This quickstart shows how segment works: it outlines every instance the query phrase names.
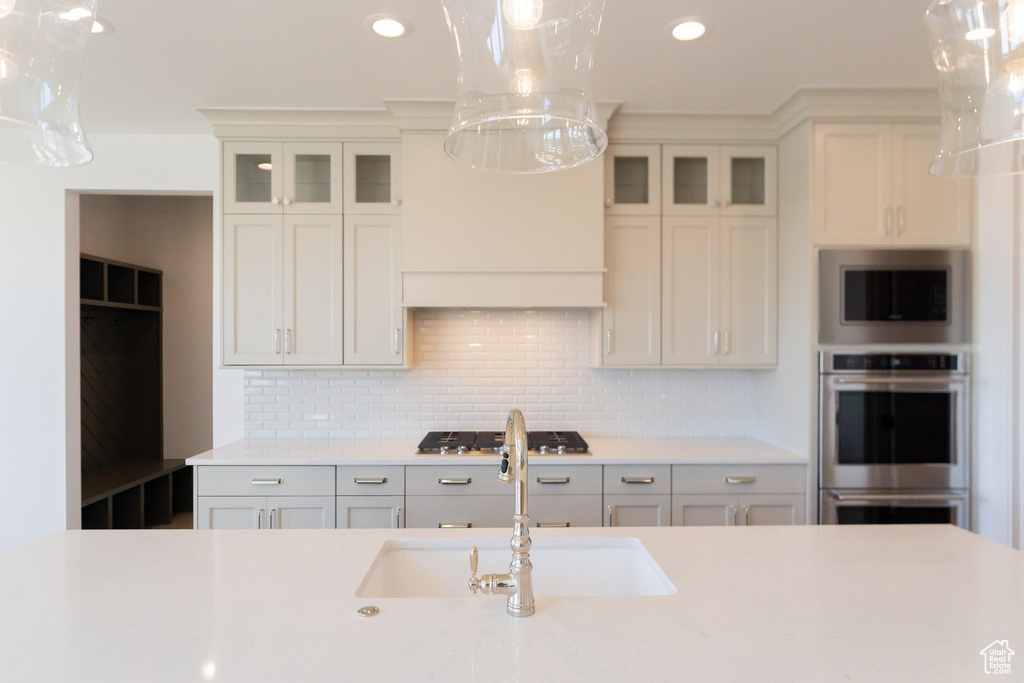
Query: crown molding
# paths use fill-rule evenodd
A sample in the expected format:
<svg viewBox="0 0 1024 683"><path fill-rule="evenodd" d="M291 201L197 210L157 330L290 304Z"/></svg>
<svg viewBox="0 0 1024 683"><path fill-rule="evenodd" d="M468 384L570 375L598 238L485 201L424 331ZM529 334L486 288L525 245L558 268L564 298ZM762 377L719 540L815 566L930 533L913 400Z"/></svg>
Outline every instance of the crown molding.
<svg viewBox="0 0 1024 683"><path fill-rule="evenodd" d="M221 139L264 137L274 137L288 139L361 138L374 138L393 139L401 136L393 118L385 109L302 109L280 108L201 108L196 110L208 119L213 126L214 135Z"/></svg>

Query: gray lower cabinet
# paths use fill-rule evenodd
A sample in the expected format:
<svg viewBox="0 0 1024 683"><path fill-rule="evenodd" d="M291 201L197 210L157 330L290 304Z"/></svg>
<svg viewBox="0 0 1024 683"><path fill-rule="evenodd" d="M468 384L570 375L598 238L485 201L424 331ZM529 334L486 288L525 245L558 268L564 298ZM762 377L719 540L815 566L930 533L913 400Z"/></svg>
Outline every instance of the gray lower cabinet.
<svg viewBox="0 0 1024 683"><path fill-rule="evenodd" d="M536 528L597 527L602 526L601 508L602 504L602 497L599 493L586 495L557 495L531 496L529 500L529 510L530 526ZM508 517L508 524L511 525L511 510Z"/></svg>
<svg viewBox="0 0 1024 683"><path fill-rule="evenodd" d="M605 526L618 527L670 526L670 517L671 495L667 494L613 494L604 496L605 510Z"/></svg>
<svg viewBox="0 0 1024 683"><path fill-rule="evenodd" d="M362 529L401 528L405 527L404 510L404 496L338 496L337 501L337 510L336 527L340 529Z"/></svg>
<svg viewBox="0 0 1024 683"><path fill-rule="evenodd" d="M704 494L682 494L672 496L672 512L673 526L727 526L790 525L803 524L805 520L805 496L801 494L760 494L738 495Z"/></svg>
<svg viewBox="0 0 1024 683"><path fill-rule="evenodd" d="M335 500L333 496L274 496L264 497L242 496L199 496L198 501L198 511L196 519L196 529L326 529L335 527Z"/></svg>
<svg viewBox="0 0 1024 683"><path fill-rule="evenodd" d="M410 495L406 496L406 528L471 528L512 526L512 519L514 511L514 495L510 493L501 495L464 495L452 496Z"/></svg>

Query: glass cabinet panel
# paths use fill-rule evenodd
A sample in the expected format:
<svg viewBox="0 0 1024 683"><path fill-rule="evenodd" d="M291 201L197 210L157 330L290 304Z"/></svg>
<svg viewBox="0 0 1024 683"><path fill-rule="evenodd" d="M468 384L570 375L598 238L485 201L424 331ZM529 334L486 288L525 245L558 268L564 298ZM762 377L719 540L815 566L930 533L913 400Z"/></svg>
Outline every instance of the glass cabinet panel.
<svg viewBox="0 0 1024 683"><path fill-rule="evenodd" d="M272 158L270 153L265 154L236 154L235 159L235 202L263 202L270 203L272 196Z"/></svg>
<svg viewBox="0 0 1024 683"><path fill-rule="evenodd" d="M331 202L331 157L327 154L295 154L295 201L300 202Z"/></svg>
<svg viewBox="0 0 1024 683"><path fill-rule="evenodd" d="M366 143L344 143L345 201L345 213L350 214L401 214L401 145L394 143L370 142Z"/></svg>
<svg viewBox="0 0 1024 683"><path fill-rule="evenodd" d="M374 155L356 154L355 162L356 203L379 203L391 201L391 157L387 155L372 154Z"/></svg>
<svg viewBox="0 0 1024 683"><path fill-rule="evenodd" d="M283 187L283 209L285 214L341 214L343 205L342 196L342 144L329 142L285 142L283 148L284 160Z"/></svg>
<svg viewBox="0 0 1024 683"><path fill-rule="evenodd" d="M708 159L704 157L675 157L673 163L673 203L677 205L684 204L695 204L706 205L708 201Z"/></svg>
<svg viewBox="0 0 1024 683"><path fill-rule="evenodd" d="M648 158L644 157L614 157L614 204L647 204L649 200Z"/></svg>
<svg viewBox="0 0 1024 683"><path fill-rule="evenodd" d="M754 158L748 157L732 157L731 162L731 200L732 204L753 205L765 205L765 159L761 157Z"/></svg>
<svg viewBox="0 0 1024 683"><path fill-rule="evenodd" d="M720 147L721 171L721 211L723 215L744 216L775 216L777 209L777 170L776 166L777 152L775 147L769 145L747 146L737 146L728 145Z"/></svg>
<svg viewBox="0 0 1024 683"><path fill-rule="evenodd" d="M619 215L656 215L660 213L661 197L660 163L661 145L645 145L611 144L605 153L604 177L606 214Z"/></svg>
<svg viewBox="0 0 1024 683"><path fill-rule="evenodd" d="M717 146L697 145L666 145L663 150L663 161L664 205L661 209L665 215L686 216L716 215L721 204L719 178L719 150Z"/></svg>

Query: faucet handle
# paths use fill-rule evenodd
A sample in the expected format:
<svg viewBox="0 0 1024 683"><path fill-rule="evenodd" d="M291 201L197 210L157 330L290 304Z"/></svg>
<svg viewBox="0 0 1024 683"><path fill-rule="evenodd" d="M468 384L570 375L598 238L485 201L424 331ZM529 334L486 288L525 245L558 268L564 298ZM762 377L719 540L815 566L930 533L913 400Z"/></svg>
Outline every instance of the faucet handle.
<svg viewBox="0 0 1024 683"><path fill-rule="evenodd" d="M470 553L470 561L471 577L469 581L469 589L475 594L480 586L480 582L476 575L478 566L478 550L476 546L473 546Z"/></svg>

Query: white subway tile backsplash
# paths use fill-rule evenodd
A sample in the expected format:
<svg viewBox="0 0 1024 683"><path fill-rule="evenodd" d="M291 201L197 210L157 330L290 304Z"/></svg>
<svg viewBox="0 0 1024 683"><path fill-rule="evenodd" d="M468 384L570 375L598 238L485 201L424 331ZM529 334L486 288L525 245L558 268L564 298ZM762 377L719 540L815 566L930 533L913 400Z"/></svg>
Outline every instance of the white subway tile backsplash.
<svg viewBox="0 0 1024 683"><path fill-rule="evenodd" d="M500 430L510 407L522 408L530 429L574 429L596 436L747 436L752 411L751 398L755 371L727 370L596 370L589 367L589 312L580 310L523 311L494 310L484 311L430 309L415 311L415 367L409 370L245 370L245 433L248 438L374 438L419 437L431 429Z"/></svg>

